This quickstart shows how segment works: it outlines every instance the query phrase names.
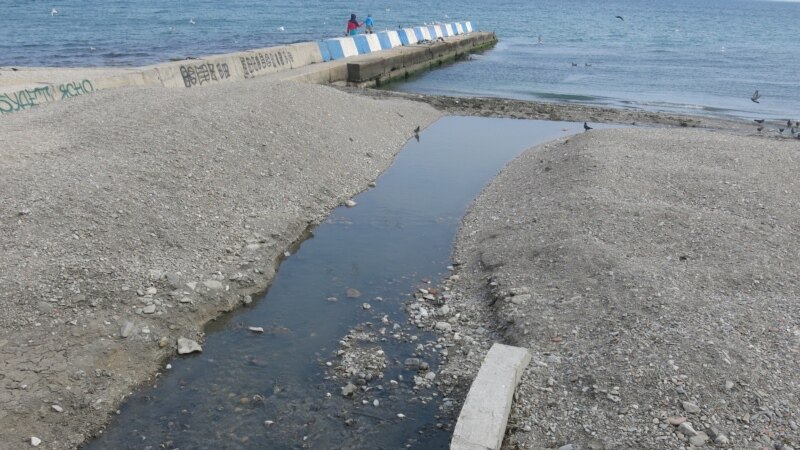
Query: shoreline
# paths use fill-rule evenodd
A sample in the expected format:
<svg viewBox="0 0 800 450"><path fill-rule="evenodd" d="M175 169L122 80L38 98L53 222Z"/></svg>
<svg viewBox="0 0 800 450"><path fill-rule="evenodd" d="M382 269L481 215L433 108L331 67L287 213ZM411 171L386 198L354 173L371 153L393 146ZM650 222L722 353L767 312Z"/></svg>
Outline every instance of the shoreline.
<svg viewBox="0 0 800 450"><path fill-rule="evenodd" d="M714 133L753 134L750 123L571 105L544 104L502 99L465 99L358 89L282 83L255 79L244 94L234 82L190 91L140 87L103 91L5 117L0 123L2 148L3 192L10 193L0 216L6 272L0 275L2 302L9 306L1 317L0 352L4 360L0 420L0 448L17 448L33 435L45 440L42 448L74 448L101 430L126 393L156 376L164 359L173 355L177 336L201 339L203 324L224 312L248 303L268 286L279 257L311 225L323 219L331 209L362 190L386 168L417 125L425 126L444 114L646 124L710 128ZM135 332L124 339L120 335L127 322L134 323ZM249 203L252 197L269 198L267 206ZM266 162L264 149L277 151ZM143 312L155 304L155 314Z"/></svg>

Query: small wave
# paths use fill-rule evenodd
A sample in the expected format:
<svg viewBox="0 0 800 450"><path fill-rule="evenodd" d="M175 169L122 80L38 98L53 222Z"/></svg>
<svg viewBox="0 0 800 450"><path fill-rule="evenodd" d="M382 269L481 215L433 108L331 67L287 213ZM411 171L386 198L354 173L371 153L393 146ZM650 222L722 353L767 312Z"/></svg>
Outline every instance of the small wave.
<svg viewBox="0 0 800 450"><path fill-rule="evenodd" d="M554 100L578 102L594 102L601 101L604 99L602 97L592 96L589 95L573 94L551 93L547 92L521 92L525 94L543 99Z"/></svg>

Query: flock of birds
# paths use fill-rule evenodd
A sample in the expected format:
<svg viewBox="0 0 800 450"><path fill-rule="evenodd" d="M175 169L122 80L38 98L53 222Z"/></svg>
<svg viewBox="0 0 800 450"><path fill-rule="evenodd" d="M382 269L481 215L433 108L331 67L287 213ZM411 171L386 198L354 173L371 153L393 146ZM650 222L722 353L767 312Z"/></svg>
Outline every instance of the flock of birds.
<svg viewBox="0 0 800 450"><path fill-rule="evenodd" d="M792 120L787 120L785 125L778 125L773 129L768 129L768 131L776 131L782 136L787 129L788 129L792 138L800 139L800 121L795 121L793 125ZM757 125L756 132L761 133L765 128L765 119L754 119ZM761 95L757 89L751 96L751 101L755 103L760 103Z"/></svg>
<svg viewBox="0 0 800 450"><path fill-rule="evenodd" d="M788 130L792 138L800 139L800 121L795 121L793 124L791 120L787 120L785 125L781 124L776 126L776 128L768 129L768 131L777 131L780 135L784 135L784 132ZM754 119L757 125L757 132L761 133L765 128L765 119Z"/></svg>

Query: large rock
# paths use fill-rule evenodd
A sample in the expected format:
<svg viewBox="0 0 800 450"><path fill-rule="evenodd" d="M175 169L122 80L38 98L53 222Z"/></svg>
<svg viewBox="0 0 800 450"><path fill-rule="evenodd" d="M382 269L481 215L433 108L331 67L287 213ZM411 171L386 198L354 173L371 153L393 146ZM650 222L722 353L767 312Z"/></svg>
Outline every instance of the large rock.
<svg viewBox="0 0 800 450"><path fill-rule="evenodd" d="M202 347L195 341L185 338L181 337L177 339L178 350L178 354L189 354L195 352L202 352Z"/></svg>

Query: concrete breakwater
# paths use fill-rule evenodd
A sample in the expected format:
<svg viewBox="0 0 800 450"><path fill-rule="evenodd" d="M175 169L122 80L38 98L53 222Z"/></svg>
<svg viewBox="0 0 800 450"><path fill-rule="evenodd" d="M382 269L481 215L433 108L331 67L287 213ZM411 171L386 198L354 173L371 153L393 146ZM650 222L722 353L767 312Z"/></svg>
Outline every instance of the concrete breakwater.
<svg viewBox="0 0 800 450"><path fill-rule="evenodd" d="M66 75L63 69L12 70L0 70L0 115L28 109L42 104L71 98L104 89L134 86L161 86L171 88L190 88L219 83L268 76L305 82L322 83L344 82L360 85L378 84L429 68L466 52L478 50L492 45L497 41L494 33L474 32L471 22L465 22L385 31L373 34L330 39L318 42L307 42L181 61L131 69L69 69Z"/></svg>

